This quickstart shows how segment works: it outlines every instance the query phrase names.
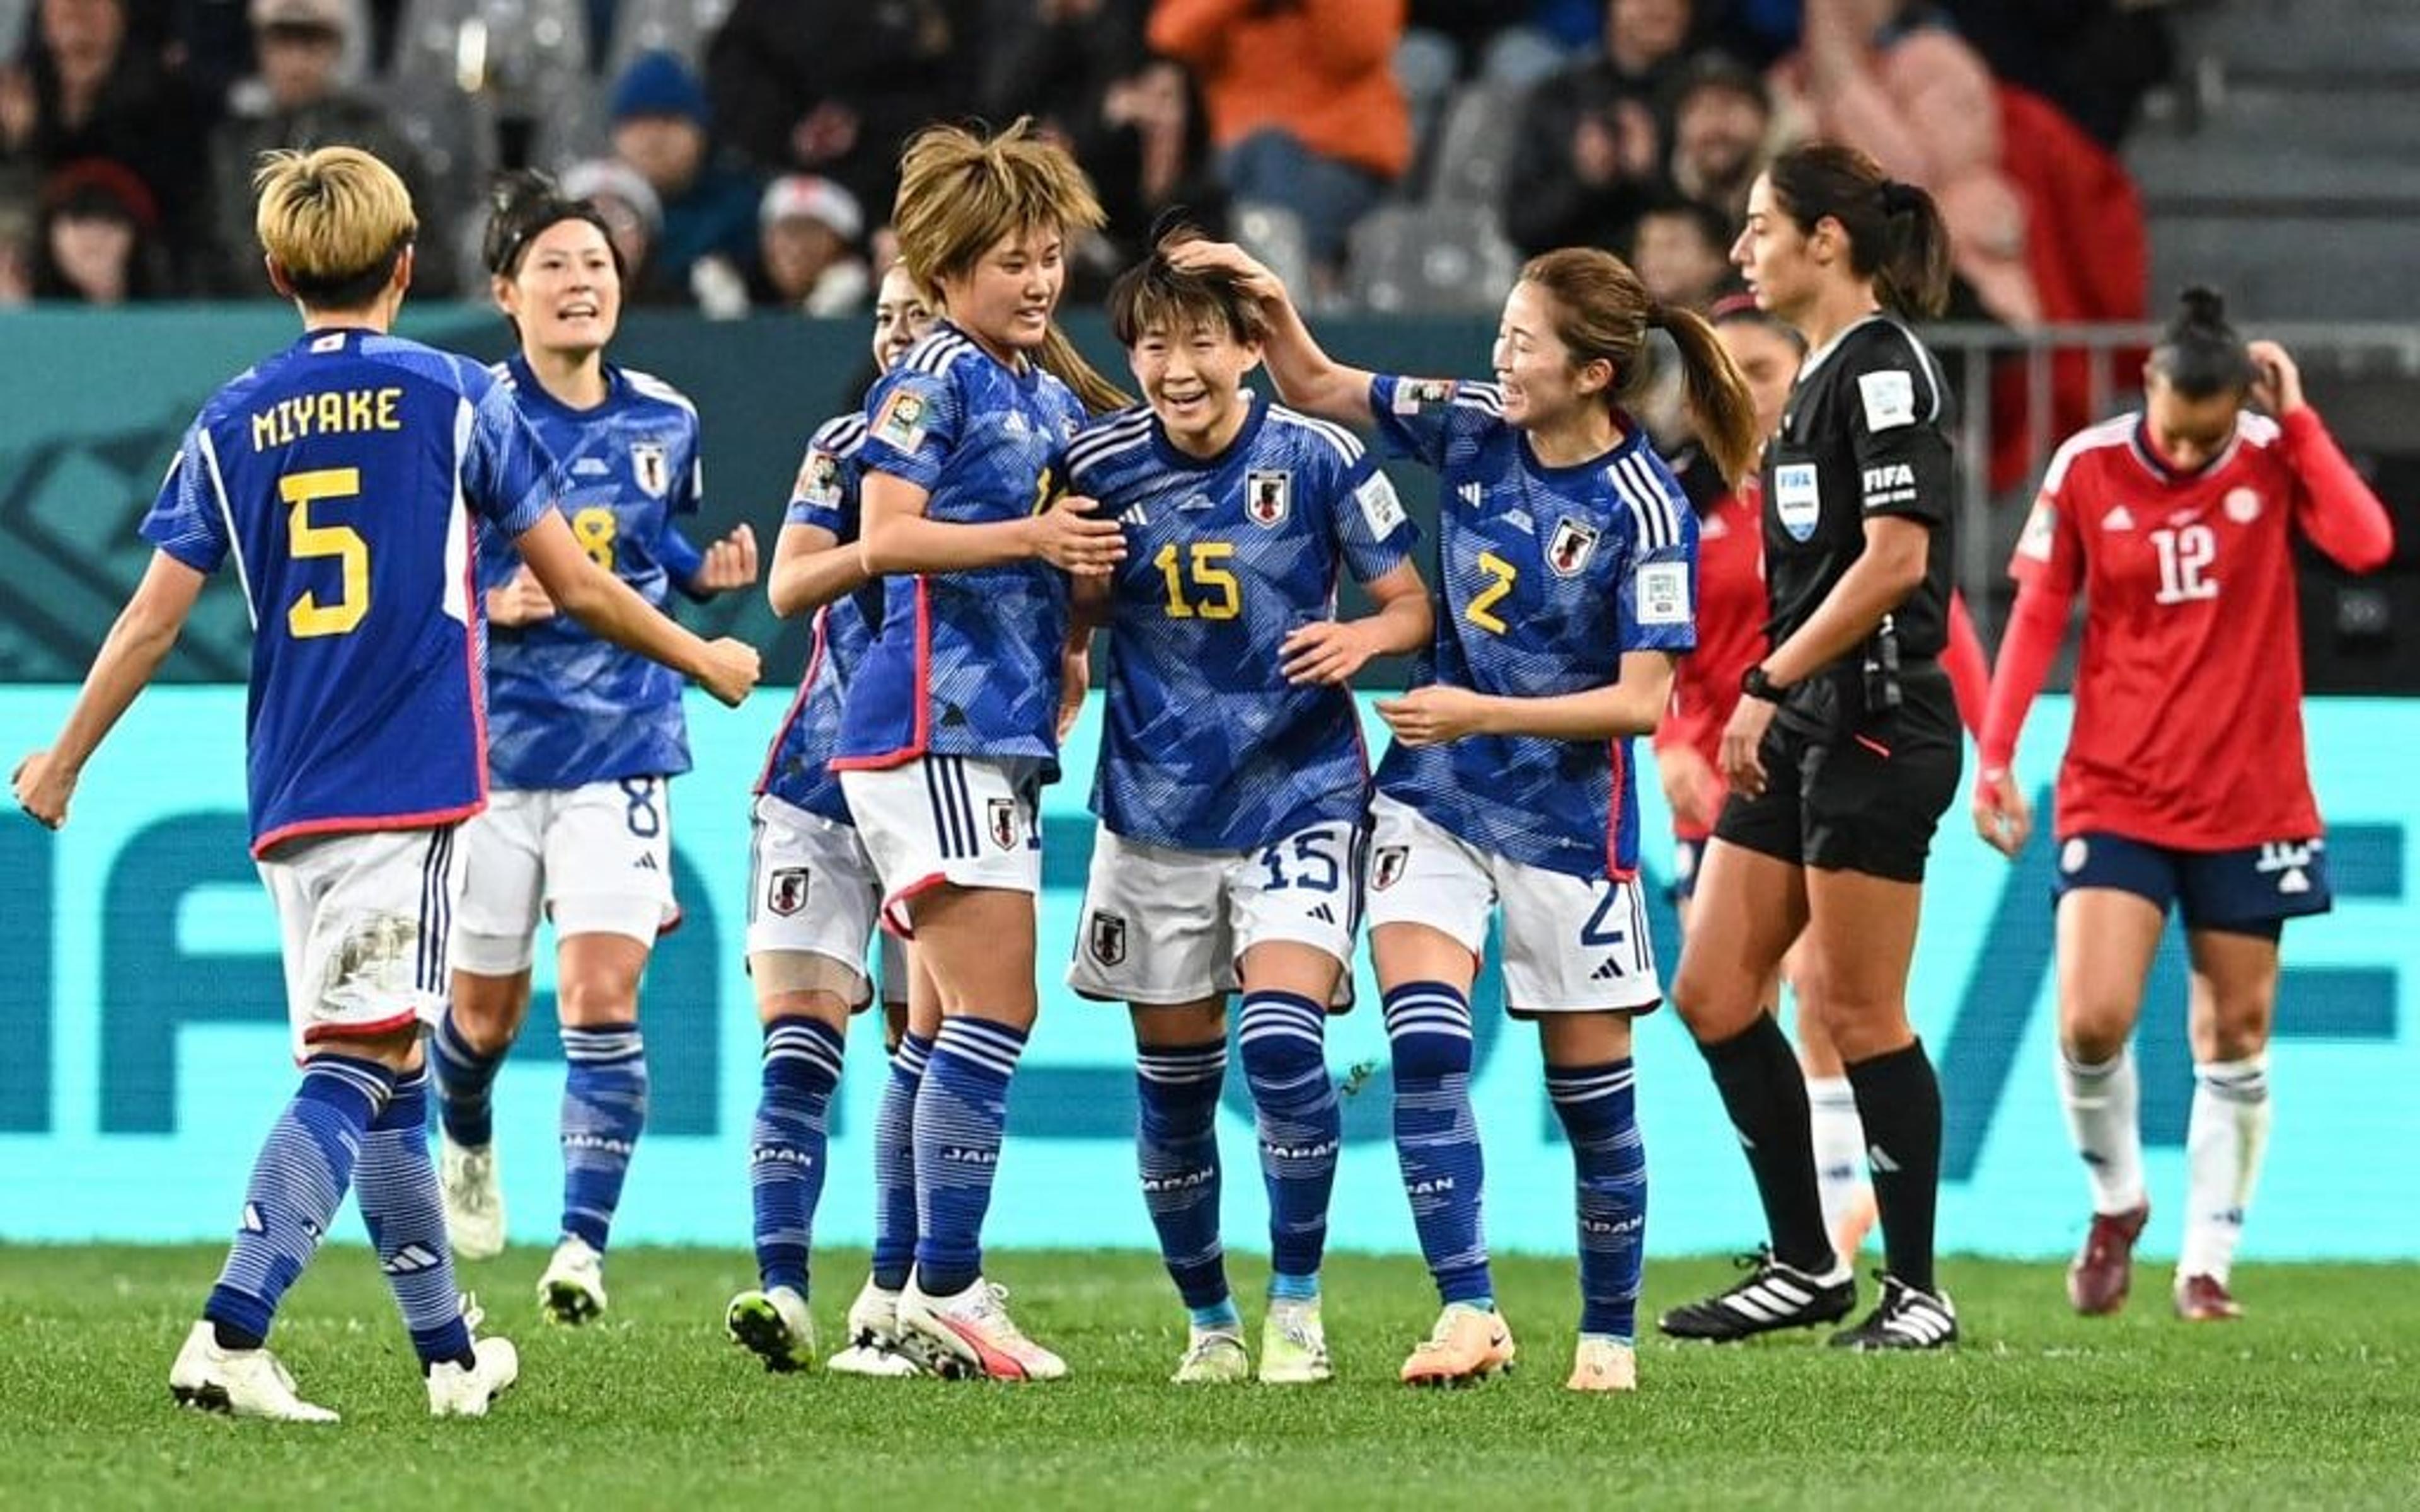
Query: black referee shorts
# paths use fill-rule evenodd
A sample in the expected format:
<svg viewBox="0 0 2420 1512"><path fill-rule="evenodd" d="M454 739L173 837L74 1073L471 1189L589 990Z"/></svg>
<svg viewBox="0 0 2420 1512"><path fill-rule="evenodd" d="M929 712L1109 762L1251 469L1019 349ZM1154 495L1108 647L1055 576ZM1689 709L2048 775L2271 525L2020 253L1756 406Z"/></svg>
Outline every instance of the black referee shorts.
<svg viewBox="0 0 2420 1512"><path fill-rule="evenodd" d="M1901 673L1902 704L1885 716L1863 717L1845 733L1817 734L1787 709L1770 725L1760 752L1769 779L1764 794L1751 798L1733 788L1718 818L1714 835L1730 843L1804 867L1852 872L1911 884L1922 881L1931 836L1958 790L1962 763L1962 731L1947 676L1933 665Z"/></svg>

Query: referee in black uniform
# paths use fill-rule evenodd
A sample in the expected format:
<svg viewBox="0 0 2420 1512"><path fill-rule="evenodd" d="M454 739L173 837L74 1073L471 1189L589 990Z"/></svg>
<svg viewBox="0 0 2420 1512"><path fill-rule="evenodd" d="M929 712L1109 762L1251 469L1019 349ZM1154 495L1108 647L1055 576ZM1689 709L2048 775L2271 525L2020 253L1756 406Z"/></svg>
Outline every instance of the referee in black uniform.
<svg viewBox="0 0 2420 1512"><path fill-rule="evenodd" d="M1801 930L1825 1026L1843 1057L1866 1134L1887 1259L1878 1306L1831 1343L1867 1349L1943 1349L1957 1340L1956 1313L1934 1275L1934 1222L1943 1115L1935 1073L1909 1022L1905 998L1930 841L1960 781L1961 728L1939 654L1944 649L1953 550L1949 398L1937 363L1902 320L1939 312L1947 283L1948 238L1931 197L1849 147L1819 144L1784 153L1753 186L1746 226L1732 252L1761 306L1801 333L1809 348L1777 433L1766 445L1761 482L1771 653L1748 672L1720 755L1732 790L1705 855L1671 997L1706 1057L1754 1172L1772 1239L1751 1275L1725 1292L1668 1312L1660 1324L1671 1335L1724 1339L1843 1319L1855 1306L1855 1283L1822 1221L1803 1073L1763 997L1764 985Z"/></svg>

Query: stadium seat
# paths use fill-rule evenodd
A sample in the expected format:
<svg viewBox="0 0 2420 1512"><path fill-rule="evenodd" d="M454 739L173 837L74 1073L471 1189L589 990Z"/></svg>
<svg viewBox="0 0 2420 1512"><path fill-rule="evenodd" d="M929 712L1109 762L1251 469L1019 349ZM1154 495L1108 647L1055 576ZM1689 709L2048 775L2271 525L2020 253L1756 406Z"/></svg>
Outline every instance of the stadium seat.
<svg viewBox="0 0 2420 1512"><path fill-rule="evenodd" d="M1431 204L1492 208L1501 203L1509 164L1517 147L1524 94L1513 86L1481 82L1459 89L1446 109L1436 142L1427 197Z"/></svg>
<svg viewBox="0 0 2420 1512"><path fill-rule="evenodd" d="M607 55L598 75L606 81L616 79L632 59L648 51L665 50L680 56L702 72L706 46L733 8L734 0L620 0L610 38L597 39Z"/></svg>
<svg viewBox="0 0 2420 1512"><path fill-rule="evenodd" d="M1292 291L1308 289L1311 285L1308 239L1299 217L1288 208L1264 202L1246 201L1235 204L1231 213L1235 241L1275 272Z"/></svg>
<svg viewBox="0 0 2420 1512"><path fill-rule="evenodd" d="M1346 291L1352 303L1375 312L1488 312L1497 309L1519 270L1518 256L1483 211L1474 207L1447 205L1404 206L1384 206L1360 221L1352 233Z"/></svg>

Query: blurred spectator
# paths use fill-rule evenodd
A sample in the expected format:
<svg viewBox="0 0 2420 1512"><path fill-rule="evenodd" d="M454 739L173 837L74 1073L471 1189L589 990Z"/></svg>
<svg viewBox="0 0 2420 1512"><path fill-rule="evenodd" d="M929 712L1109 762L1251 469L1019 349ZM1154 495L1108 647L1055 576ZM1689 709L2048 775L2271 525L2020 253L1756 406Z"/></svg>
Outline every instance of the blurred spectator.
<svg viewBox="0 0 2420 1512"><path fill-rule="evenodd" d="M592 159L570 165L557 180L564 198L588 201L597 208L620 261L627 303L688 303L688 291L675 288L665 297L650 301L638 297L641 290L657 286L650 277L662 224L661 203L644 176L628 164L614 159Z"/></svg>
<svg viewBox="0 0 2420 1512"><path fill-rule="evenodd" d="M1603 0L1541 0L1508 6L1501 0L1409 0L1407 30L1396 52L1394 68L1413 116L1415 144L1429 144L1456 87L1466 75L1525 92L1599 45Z"/></svg>
<svg viewBox="0 0 2420 1512"><path fill-rule="evenodd" d="M178 77L167 70L153 49L129 44L129 16L122 0L40 0L28 46L20 61L0 69L0 158L23 158L45 173L86 158L107 159L133 172L147 192L165 245L197 253L208 245L208 130L210 114Z"/></svg>
<svg viewBox="0 0 2420 1512"><path fill-rule="evenodd" d="M14 307L32 299L37 239L40 233L39 205L36 188L16 173L0 173L0 308Z"/></svg>
<svg viewBox="0 0 2420 1512"><path fill-rule="evenodd" d="M644 177L661 209L652 263L636 281L639 302L675 302L685 294L715 315L730 315L733 293L744 308L746 281L757 253L758 192L755 178L736 164L717 161L712 151L707 98L698 81L675 54L657 50L635 57L613 86L611 107L613 155Z"/></svg>
<svg viewBox="0 0 2420 1512"><path fill-rule="evenodd" d="M2163 6L2133 0L1946 0L1961 34L1981 54L1997 78L2022 86L2054 102L2104 148L2115 150L2131 128L2146 92L2168 79L2176 67L2176 45Z"/></svg>
<svg viewBox="0 0 2420 1512"><path fill-rule="evenodd" d="M1732 223L1713 206L1673 195L1652 203L1640 214L1628 259L1651 298L1667 305L1695 309L1703 307L1730 272L1728 255L1734 230Z"/></svg>
<svg viewBox="0 0 2420 1512"><path fill-rule="evenodd" d="M123 164L92 158L70 163L54 174L43 188L41 224L32 282L36 298L108 305L161 297L164 284L156 203L142 179Z"/></svg>
<svg viewBox="0 0 2420 1512"><path fill-rule="evenodd" d="M1078 244L1071 270L1070 297L1082 303L1099 300L1119 272L1146 255L1161 217L1173 214L1217 239L1226 235L1228 193L1211 171L1208 124L1200 91L1183 67L1166 58L1152 58L1109 87L1071 145L1094 184L1108 218L1104 232Z"/></svg>
<svg viewBox="0 0 2420 1512"><path fill-rule="evenodd" d="M1156 0L1147 32L1151 46L1192 69L1206 100L1219 176L1235 198L1283 206L1300 218L1316 270L1331 285L1340 272L1349 230L1407 168L1412 147L1408 112L1390 63L1404 24L1404 0Z"/></svg>
<svg viewBox="0 0 2420 1512"><path fill-rule="evenodd" d="M423 253L414 267L414 293L447 298L460 291L452 255L454 208L438 191L419 154L378 103L339 87L340 66L355 10L349 0L248 0L259 73L231 93L229 116L213 131L211 145L215 239L213 287L229 295L266 296L261 252L256 236L252 177L261 153L274 148L349 145L367 149L396 169L411 193Z"/></svg>
<svg viewBox="0 0 2420 1512"><path fill-rule="evenodd" d="M760 276L755 286L759 303L775 304L818 317L853 314L867 306L873 285L866 263L857 255L856 245L864 233L862 211L854 196L832 180L807 174L779 177L767 187L760 207Z"/></svg>
<svg viewBox="0 0 2420 1512"><path fill-rule="evenodd" d="M1668 175L1675 188L1687 198L1716 208L1734 225L1744 221L1749 190L1767 162L1773 105L1761 76L1725 54L1709 53L1694 58L1682 77L1673 107L1673 143Z"/></svg>
<svg viewBox="0 0 2420 1512"><path fill-rule="evenodd" d="M1504 208L1505 231L1525 256L1565 245L1621 246L1628 243L1637 216L1663 181L1668 122L1663 112L1682 68L1691 20L1690 0L1607 0L1605 44L1599 54L1550 77L1533 90L1524 108L1521 139L1508 179Z"/></svg>
<svg viewBox="0 0 2420 1512"><path fill-rule="evenodd" d="M799 4L798 0L738 0L707 51L706 84L727 141L763 170L813 172L835 179L888 220L897 183L896 158L906 137L930 119L960 114L974 98L971 39L980 0L885 0L873 4Z"/></svg>
<svg viewBox="0 0 2420 1512"><path fill-rule="evenodd" d="M1143 34L1150 0L988 0L979 55L982 59L976 114L998 123L1031 115L1044 130L1065 137L1078 131L1114 81L1132 73L1146 59Z"/></svg>

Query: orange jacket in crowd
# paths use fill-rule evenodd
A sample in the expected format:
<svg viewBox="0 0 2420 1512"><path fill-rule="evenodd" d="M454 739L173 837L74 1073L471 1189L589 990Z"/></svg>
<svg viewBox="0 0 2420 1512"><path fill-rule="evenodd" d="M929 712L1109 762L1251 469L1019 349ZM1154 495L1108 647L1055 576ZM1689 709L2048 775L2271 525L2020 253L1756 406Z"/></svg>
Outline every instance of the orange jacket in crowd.
<svg viewBox="0 0 2420 1512"><path fill-rule="evenodd" d="M1189 67L1204 92L1215 144L1222 149L1266 127L1281 128L1319 155L1354 164L1389 180L1400 177L1410 161L1412 143L1407 107L1392 72L1392 54L1405 26L1405 0L1158 0L1147 29L1150 46Z"/></svg>

